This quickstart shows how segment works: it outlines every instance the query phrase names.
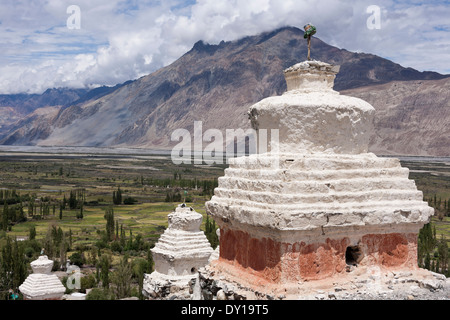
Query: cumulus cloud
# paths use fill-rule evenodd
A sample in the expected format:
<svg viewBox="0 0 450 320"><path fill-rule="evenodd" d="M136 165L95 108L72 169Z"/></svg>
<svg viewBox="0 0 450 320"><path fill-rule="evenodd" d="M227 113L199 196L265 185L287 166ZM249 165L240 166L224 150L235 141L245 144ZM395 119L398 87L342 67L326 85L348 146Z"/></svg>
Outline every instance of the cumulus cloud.
<svg viewBox="0 0 450 320"><path fill-rule="evenodd" d="M20 92L39 93L50 87L81 87L116 84L148 74L173 62L192 47L195 42L202 40L214 44L223 40L228 41L289 25L301 28L310 21L318 28L317 37L332 45L349 50L376 54L408 67L445 73L450 73L447 63L450 59L450 26L448 21L450 6L443 1L411 1L377 0L376 4L380 10L380 29L368 29L367 20L370 16L366 8L375 3L371 0L354 1L344 0L247 0L183 0L156 1L148 0L70 0L24 1L4 0L0 5L0 93L15 93ZM69 29L66 24L68 17L67 8L74 4L79 5L81 16L80 29Z"/></svg>

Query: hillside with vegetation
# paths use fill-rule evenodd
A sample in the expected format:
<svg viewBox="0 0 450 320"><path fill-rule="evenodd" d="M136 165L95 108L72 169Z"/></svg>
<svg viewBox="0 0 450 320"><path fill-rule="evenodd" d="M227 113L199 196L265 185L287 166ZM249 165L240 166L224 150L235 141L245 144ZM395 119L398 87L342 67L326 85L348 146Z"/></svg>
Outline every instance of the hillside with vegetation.
<svg viewBox="0 0 450 320"><path fill-rule="evenodd" d="M214 247L218 244L215 222L205 215L204 202L210 199L217 184L217 178L223 174L224 166L174 166L168 157L123 157L98 156L94 157L68 157L61 155L52 155L52 161L47 161L48 155L1 157L0 165L1 179L0 200L2 204L0 214L0 299L10 299L9 289L18 293L18 287L31 271L30 263L43 253L55 262L53 268L67 287L67 263L81 267L82 273L80 292L90 291L88 299L118 299L132 296L143 298L141 293L143 274L151 272L153 267L151 249L167 226L167 216L179 203L184 202L204 215L202 228ZM73 292L68 285L67 293Z"/></svg>

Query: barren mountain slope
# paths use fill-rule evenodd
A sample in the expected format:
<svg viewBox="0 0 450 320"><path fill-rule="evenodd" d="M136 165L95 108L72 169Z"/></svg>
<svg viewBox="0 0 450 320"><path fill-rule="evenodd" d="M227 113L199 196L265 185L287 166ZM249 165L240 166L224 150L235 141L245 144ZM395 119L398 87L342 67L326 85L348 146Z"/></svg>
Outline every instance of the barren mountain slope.
<svg viewBox="0 0 450 320"><path fill-rule="evenodd" d="M287 89L282 70L306 58L307 47L301 30L288 27L231 42L222 42L218 45L209 45L200 41L188 52L172 64L149 75L119 87L114 91L99 98L81 102L61 109L56 117L49 120L49 125L42 127L38 121L27 123L27 127L16 126L0 143L13 144L61 145L76 146L128 146L161 149L171 149L177 142L170 142L172 131L181 128L186 129L193 135L194 121L202 121L204 131L210 128L220 129L225 136L225 129L245 129L250 127L246 112L249 106L266 97L281 94ZM385 59L370 54L354 53L328 45L317 38L312 39L312 58L342 66L335 82L335 90L342 90L365 85L384 83L393 80L428 79L440 79L446 76L431 72L421 72L401 66Z"/></svg>
<svg viewBox="0 0 450 320"><path fill-rule="evenodd" d="M371 141L370 150L377 154L415 155L450 156L450 78L439 80L409 81L395 81L386 84L341 91L342 94L354 96L367 101L373 105L376 110L375 123L375 133Z"/></svg>
<svg viewBox="0 0 450 320"><path fill-rule="evenodd" d="M59 106L50 106L48 107L43 107L39 108L23 117L16 123L14 125L17 129L13 130L15 131L5 139L4 144L13 144L8 141L13 141L17 145L34 145L33 141L37 141L44 137L48 136L52 129L51 124L57 115L61 107Z"/></svg>

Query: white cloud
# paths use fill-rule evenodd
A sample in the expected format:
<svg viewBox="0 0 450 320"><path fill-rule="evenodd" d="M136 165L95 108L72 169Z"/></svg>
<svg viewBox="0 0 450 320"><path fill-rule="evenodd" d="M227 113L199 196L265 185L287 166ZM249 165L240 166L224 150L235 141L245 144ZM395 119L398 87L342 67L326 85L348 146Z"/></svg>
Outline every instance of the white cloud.
<svg viewBox="0 0 450 320"><path fill-rule="evenodd" d="M448 21L450 6L442 1L414 2L410 1L378 0L351 1L347 0L250 0L246 1L234 0L161 1L113 0L71 0L23 1L5 0L0 6L0 93L31 92L41 92L48 88L67 86L76 87L105 84L112 85L145 75L174 61L188 50L200 39L214 44L223 40L228 41L289 25L301 28L309 21L318 27L317 37L330 44L352 51L361 51L387 57L400 64L418 69L450 73L447 63L450 59L450 26ZM66 8L74 3L81 8L81 30L69 30L66 26L67 15ZM369 16L365 9L373 3L381 8L381 30L368 30L366 22Z"/></svg>

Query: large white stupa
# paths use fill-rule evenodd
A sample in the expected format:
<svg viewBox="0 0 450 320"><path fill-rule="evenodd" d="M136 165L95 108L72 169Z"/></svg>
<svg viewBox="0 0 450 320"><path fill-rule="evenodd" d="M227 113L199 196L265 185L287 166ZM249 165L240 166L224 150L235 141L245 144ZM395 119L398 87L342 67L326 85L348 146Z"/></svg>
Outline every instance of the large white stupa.
<svg viewBox="0 0 450 320"><path fill-rule="evenodd" d="M414 181L408 179L409 169L401 167L399 159L378 157L368 151L369 139L374 132L373 121L375 110L370 104L360 99L343 95L333 90L333 83L339 68L320 61L304 61L284 70L288 91L280 96L269 97L250 107L249 114L253 128L257 130L277 131L279 139L272 139L267 153L232 159L206 207L220 228L220 258L212 264L216 271L231 279L257 288L270 287L281 290L297 286L298 282L318 280L345 273L349 265L375 267L379 270L417 269L417 236L419 231L429 220L434 210L423 201L422 192L417 190Z"/></svg>

